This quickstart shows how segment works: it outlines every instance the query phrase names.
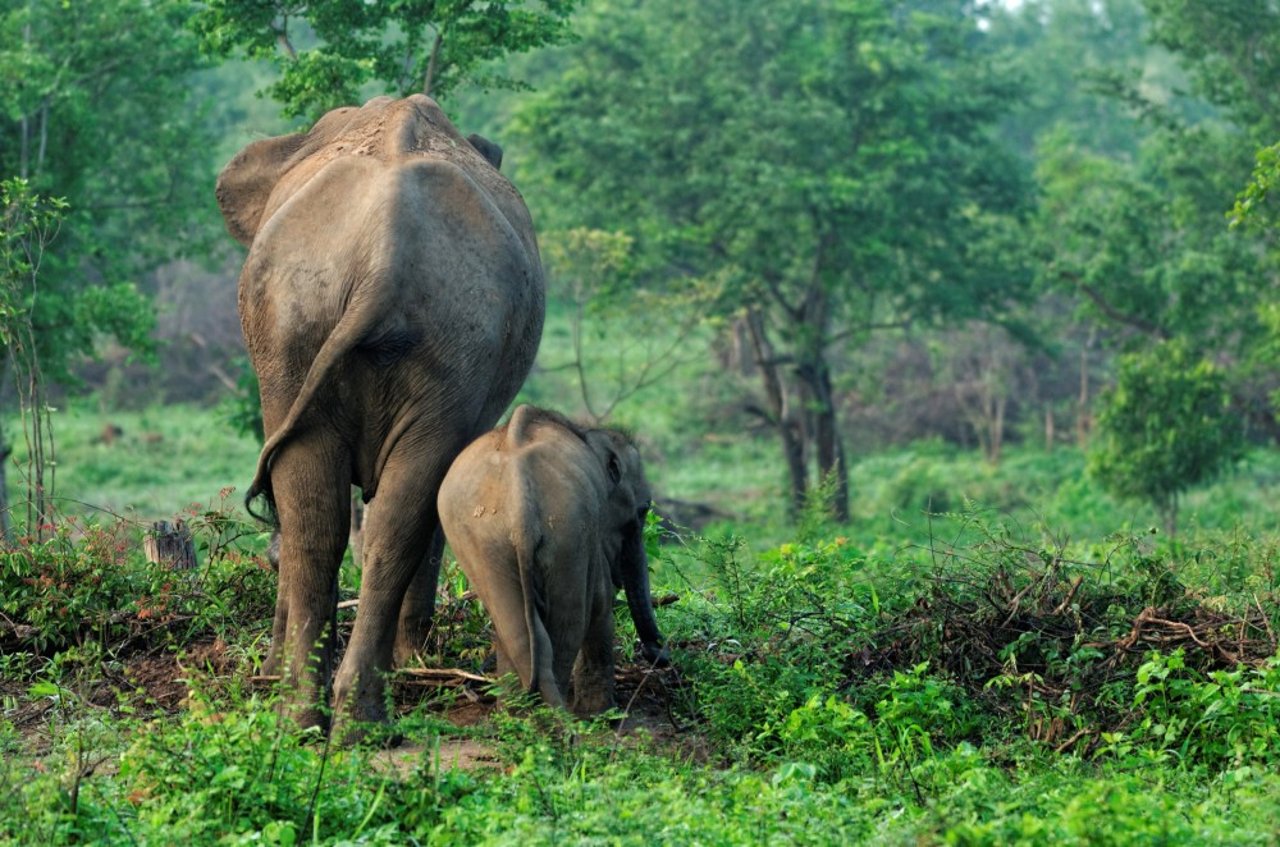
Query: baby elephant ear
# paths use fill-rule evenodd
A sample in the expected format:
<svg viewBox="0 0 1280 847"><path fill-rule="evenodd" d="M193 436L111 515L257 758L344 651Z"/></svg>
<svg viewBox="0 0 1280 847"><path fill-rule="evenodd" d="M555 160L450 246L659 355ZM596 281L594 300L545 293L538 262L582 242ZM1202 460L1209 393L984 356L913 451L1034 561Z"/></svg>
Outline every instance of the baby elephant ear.
<svg viewBox="0 0 1280 847"><path fill-rule="evenodd" d="M621 460L611 438L605 432L598 430L590 430L586 436L586 440L604 469L610 485L615 487L620 483L622 476Z"/></svg>

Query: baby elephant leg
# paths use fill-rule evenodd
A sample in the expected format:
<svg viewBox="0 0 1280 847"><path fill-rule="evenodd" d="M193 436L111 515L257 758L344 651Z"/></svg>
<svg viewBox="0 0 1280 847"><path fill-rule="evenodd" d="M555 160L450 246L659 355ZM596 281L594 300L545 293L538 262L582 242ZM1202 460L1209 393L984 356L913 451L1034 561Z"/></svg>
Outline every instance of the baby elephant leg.
<svg viewBox="0 0 1280 847"><path fill-rule="evenodd" d="M614 625L612 599L607 592L597 592L590 609L590 616L573 674L573 711L579 715L594 715L614 707Z"/></svg>

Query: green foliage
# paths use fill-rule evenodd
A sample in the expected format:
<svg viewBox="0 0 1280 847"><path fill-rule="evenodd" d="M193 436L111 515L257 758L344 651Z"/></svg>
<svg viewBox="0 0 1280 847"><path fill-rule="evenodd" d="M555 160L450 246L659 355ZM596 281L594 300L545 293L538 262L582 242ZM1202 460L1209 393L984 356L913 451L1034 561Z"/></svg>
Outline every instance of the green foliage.
<svg viewBox="0 0 1280 847"><path fill-rule="evenodd" d="M1002 123L1002 135L1009 144L1029 158L1036 158L1036 148L1046 133L1061 133L1101 154L1133 154L1144 134L1127 101L1107 95L1106 82L1117 79L1140 84L1144 93L1162 103L1168 103L1176 89L1184 87L1182 77L1165 52L1152 47L1147 38L1149 23L1140 0L1110 0L1103 4L1086 0L1026 0L1015 10L995 6L989 9L991 38L1003 48L1004 58L1024 81L1021 94Z"/></svg>
<svg viewBox="0 0 1280 847"><path fill-rule="evenodd" d="M184 25L193 8L181 0L86 0L74 3L34 0L0 7L0 110L0 176L24 179L33 195L67 198L60 237L40 267L40 295L27 302L45 374L50 381L71 382L71 369L107 335L144 356L153 348L154 315L147 299L135 288L152 269L178 256L205 256L221 226L207 197L216 151L209 118L192 78L204 66Z"/></svg>
<svg viewBox="0 0 1280 847"><path fill-rule="evenodd" d="M63 495L53 500L59 514L122 515L144 522L170 518L193 504L217 504L222 489L248 483L260 444L233 431L216 412L197 407L175 405L134 411L104 410L97 403L74 402L51 413L58 436L58 482ZM26 444L16 443L11 461L26 462ZM22 481L17 475L10 475L11 495L18 490L13 485Z"/></svg>
<svg viewBox="0 0 1280 847"><path fill-rule="evenodd" d="M1236 203L1229 214L1233 226L1246 225L1259 228L1280 226L1280 214L1276 210L1275 195L1271 193L1280 183L1280 143L1259 150L1256 155L1256 165L1251 180L1237 198Z"/></svg>
<svg viewBox="0 0 1280 847"><path fill-rule="evenodd" d="M564 231L551 231L540 236L541 252L548 272L550 297L569 308L570 360L562 363L544 355L546 370L571 372L576 381L582 409L597 423L608 419L620 406L635 395L663 384L680 366L706 355L698 331L705 322L704 314L717 300L720 288L712 281L692 281L678 286L642 285L634 249L634 238L622 231L607 232L580 227ZM553 323L547 335L558 332Z"/></svg>
<svg viewBox="0 0 1280 847"><path fill-rule="evenodd" d="M262 561L241 551L235 541L250 533L247 526L228 513L225 505L191 510L184 516L198 541L199 568L177 572L165 566L149 564L142 560L138 532L122 519L107 524L70 517L45 527L46 539L23 538L0 553L0 612L11 626L10 636L20 648L46 654L89 641L104 645L141 638L153 631L180 644L200 635L228 633L234 622L245 616L265 617L274 603L274 577Z"/></svg>
<svg viewBox="0 0 1280 847"><path fill-rule="evenodd" d="M1104 395L1098 421L1100 437L1090 457L1090 469L1118 496L1148 499L1161 513L1171 534L1176 528L1177 501L1182 492L1207 481L1240 458L1244 447L1242 427L1231 407L1223 372L1210 362L1199 359L1183 344L1168 341L1150 352L1122 356L1116 385Z"/></svg>
<svg viewBox="0 0 1280 847"><path fill-rule="evenodd" d="M264 439L264 424L262 418L259 381L247 357L241 357L235 362L236 382L236 391L224 399L221 405L222 412L232 429L241 435L251 437L260 445Z"/></svg>
<svg viewBox="0 0 1280 847"><path fill-rule="evenodd" d="M1212 102L1225 108L1238 125L1258 143L1272 142L1280 132L1280 10L1265 0L1222 0L1211 5L1181 0L1142 0L1151 17L1153 39L1178 54L1188 68L1200 92Z"/></svg>
<svg viewBox="0 0 1280 847"><path fill-rule="evenodd" d="M192 23L206 52L225 57L237 52L251 58L273 60L281 76L266 92L284 104L286 115L316 117L333 108L363 102L361 91L369 82L381 83L384 91L402 96L419 90L440 99L465 82L484 86L518 86L518 82L493 71L492 62L510 53L522 53L569 37L569 18L579 0L545 0L535 3L518 0L463 0L361 4L337 0L299 4L281 0L216 0L203 4Z"/></svg>
<svg viewBox="0 0 1280 847"><path fill-rule="evenodd" d="M1044 257L1041 278L1045 285L1078 294L1085 315L1119 331L1119 340L1131 347L1176 337L1201 348L1239 351L1261 332L1254 312L1260 284L1268 272L1253 240L1229 232L1221 215L1248 172L1237 138L1217 128L1203 128L1153 134L1143 143L1138 164L1092 153L1057 133L1044 139L1038 171L1046 192L1037 229Z"/></svg>
<svg viewBox="0 0 1280 847"><path fill-rule="evenodd" d="M1132 731L1123 735L1116 733L1108 740L1107 752L1132 754L1138 749L1157 751L1180 763L1206 764L1216 768L1239 767L1248 762L1272 762L1280 760L1280 654L1261 667L1218 670L1205 674L1187 668L1183 648L1166 655L1155 653L1136 671L1136 687L1133 703L1142 716Z"/></svg>

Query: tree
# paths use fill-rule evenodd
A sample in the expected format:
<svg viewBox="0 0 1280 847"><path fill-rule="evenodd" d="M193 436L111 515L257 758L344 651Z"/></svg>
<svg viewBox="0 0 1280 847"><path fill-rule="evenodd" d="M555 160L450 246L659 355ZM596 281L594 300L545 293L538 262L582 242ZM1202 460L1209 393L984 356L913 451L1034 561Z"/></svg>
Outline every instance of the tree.
<svg viewBox="0 0 1280 847"><path fill-rule="evenodd" d="M276 63L281 77L266 90L284 105L287 115L315 117L335 107L362 102L361 90L367 83L381 83L385 92L405 95L418 91L440 99L465 81L487 86L518 86L519 82L492 71L488 63L505 55L563 41L569 36L569 17L580 0L398 0L394 2L360 2L356 0L207 0L193 22L205 50L221 57L235 53Z"/></svg>
<svg viewBox="0 0 1280 847"><path fill-rule="evenodd" d="M1259 150L1256 157L1257 162L1251 179L1239 196L1231 212L1232 225L1246 224L1261 229L1280 226L1280 210L1276 207L1280 198L1280 143Z"/></svg>
<svg viewBox="0 0 1280 847"><path fill-rule="evenodd" d="M53 491L53 438L45 381L41 368L32 315L38 302L42 263L49 244L57 237L67 206L61 198L44 198L33 193L24 179L11 179L0 182L0 344L7 353L14 373L27 452L25 483L27 488L27 527L38 538L42 536ZM6 542L12 542L12 526L7 494L6 467L9 451L7 442L0 456L0 532Z"/></svg>
<svg viewBox="0 0 1280 847"><path fill-rule="evenodd" d="M1255 147L1273 143L1280 137L1280 7L1272 0L1216 0L1213 4L1199 0L1142 0L1151 17L1153 39L1178 55L1196 83L1197 91L1211 102L1223 108L1236 127L1252 141Z"/></svg>
<svg viewBox="0 0 1280 847"><path fill-rule="evenodd" d="M717 292L714 286L691 286L681 292L663 292L633 284L633 238L621 232L605 232L582 228L544 233L540 240L541 255L548 271L548 298L559 300L570 308L571 359L567 362L543 364L543 371L570 371L580 394L582 408L597 426L605 422L622 403L642 391L662 383L681 365L690 361L691 339L702 323L699 309L714 302Z"/></svg>
<svg viewBox="0 0 1280 847"><path fill-rule="evenodd" d="M1146 26L1159 45L1172 50L1205 100L1188 99L1133 75L1113 74L1105 91L1131 112L1140 131L1132 151L1098 149L1089 138L1062 126L1041 138L1038 171L1044 197L1038 217L1041 280L1046 286L1077 295L1082 313L1100 326L1113 349L1137 352L1176 338L1202 356L1230 365L1230 384L1237 410L1259 431L1278 434L1268 397L1276 388L1274 369L1259 352L1269 339L1265 305L1275 302L1280 276L1260 237L1243 229L1230 230L1224 216L1249 174L1257 138L1267 138L1276 125L1271 101L1276 85L1257 87L1256 79L1280 83L1280 63L1235 39L1263 48L1280 34L1280 16L1246 0L1212 7L1178 0L1151 0Z"/></svg>
<svg viewBox="0 0 1280 847"><path fill-rule="evenodd" d="M185 26L192 6L180 0L27 0L0 5L0 175L21 177L40 195L67 198L69 206L58 241L45 257L41 277L42 295L31 317L46 377L59 383L71 380L71 369L106 334L137 351L151 348L152 308L138 287L148 272L179 256L205 256L222 228L212 205L210 187L218 154L208 110L193 92L192 76L205 67Z"/></svg>
<svg viewBox="0 0 1280 847"><path fill-rule="evenodd" d="M1151 46L1147 38L1149 24L1141 0L1027 0L1014 9L994 9L989 33L992 40L1001 50L1012 71L1023 79L1022 94L1001 123L1001 135L1021 154L1033 159L1044 135L1050 132L1061 134L1097 153L1115 156L1133 154L1145 133L1126 102L1103 93L1119 79L1138 87L1146 96L1168 102L1182 77L1168 52Z"/></svg>
<svg viewBox="0 0 1280 847"><path fill-rule="evenodd" d="M1192 353L1188 345L1170 340L1143 352L1121 356L1116 385L1104 393L1098 420L1100 439L1089 455L1089 469L1117 496L1145 499L1154 505L1169 535L1176 535L1179 497L1185 491L1210 480L1243 455L1243 426L1233 410L1227 382L1221 369Z"/></svg>
<svg viewBox="0 0 1280 847"><path fill-rule="evenodd" d="M1023 284L1016 222L1030 193L1018 164L993 139L992 128L1012 90L983 48L984 38L972 9L949 4L816 0L782 4L753 0L711 0L693 4L661 0L615 4L580 19L581 41L564 50L562 73L519 107L517 118L534 158L541 194L556 197L544 215L563 225L625 231L635 238L646 285L679 285L716 276L725 282L720 312L738 322L752 350L762 396L753 404L777 434L788 464L792 513L803 505L811 471L835 479L831 511L839 520L847 517L848 488L831 363L832 350L862 342L873 329L998 312Z"/></svg>

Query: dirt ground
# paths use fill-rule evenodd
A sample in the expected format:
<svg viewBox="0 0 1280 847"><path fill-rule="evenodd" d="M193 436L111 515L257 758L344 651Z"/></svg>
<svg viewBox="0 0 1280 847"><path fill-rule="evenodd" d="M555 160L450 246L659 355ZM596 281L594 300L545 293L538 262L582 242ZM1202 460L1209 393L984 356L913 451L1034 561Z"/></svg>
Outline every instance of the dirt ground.
<svg viewBox="0 0 1280 847"><path fill-rule="evenodd" d="M140 713L176 714L186 707L192 675L212 680L227 680L244 671L221 640L191 644L181 657L171 652L140 652L122 660L102 664L95 673L80 673L78 682L69 682L63 695L101 709L114 711L127 704ZM677 716L676 701L685 685L676 669L621 664L616 671L616 699L625 716L615 723L614 730L620 743L649 743L678 750L684 757L704 761L708 756L704 739ZM450 723L459 728L483 726L502 705L489 691L489 684L478 675L456 671L426 670L397 676L392 685L397 708L404 713L420 706L425 699ZM494 749L481 738L460 735L424 742L410 738L376 756L376 766L407 774L428 750L444 768L482 769L503 767ZM30 697L30 684L0 679L0 692L8 717L25 740L26 754L35 760L49 753L53 742L48 717L56 702L52 696ZM449 688L454 696L439 696Z"/></svg>

